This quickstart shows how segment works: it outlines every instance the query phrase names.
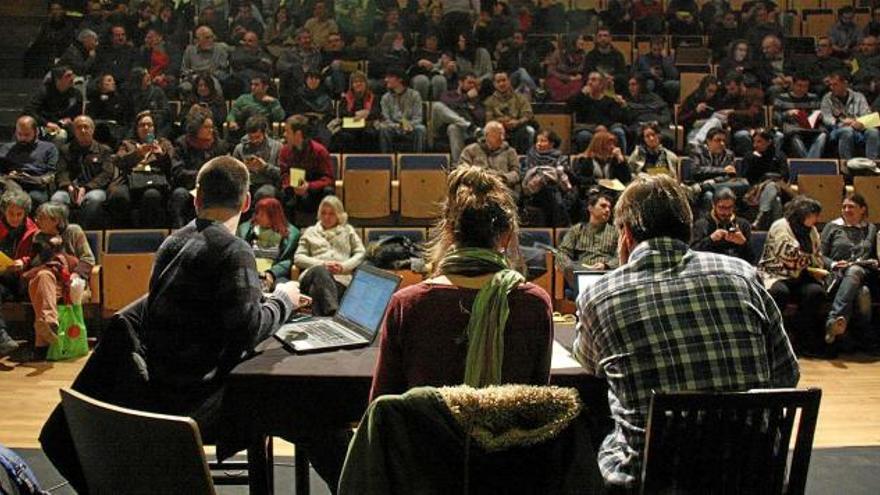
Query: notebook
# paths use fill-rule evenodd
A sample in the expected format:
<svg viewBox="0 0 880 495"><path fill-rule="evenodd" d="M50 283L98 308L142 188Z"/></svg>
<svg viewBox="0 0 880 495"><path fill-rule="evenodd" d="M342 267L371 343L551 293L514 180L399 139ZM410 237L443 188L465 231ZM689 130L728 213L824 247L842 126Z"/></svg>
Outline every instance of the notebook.
<svg viewBox="0 0 880 495"><path fill-rule="evenodd" d="M274 335L286 347L298 353L324 352L341 349L363 347L372 343L381 325L390 300L400 283L400 277L392 273L363 264L355 272L348 288L344 294L337 312L333 317L312 317L284 324Z"/></svg>
<svg viewBox="0 0 880 495"><path fill-rule="evenodd" d="M577 289L577 296L576 301L580 299L581 295L589 288L593 285L603 276L608 272L602 271L576 271L574 272Z"/></svg>

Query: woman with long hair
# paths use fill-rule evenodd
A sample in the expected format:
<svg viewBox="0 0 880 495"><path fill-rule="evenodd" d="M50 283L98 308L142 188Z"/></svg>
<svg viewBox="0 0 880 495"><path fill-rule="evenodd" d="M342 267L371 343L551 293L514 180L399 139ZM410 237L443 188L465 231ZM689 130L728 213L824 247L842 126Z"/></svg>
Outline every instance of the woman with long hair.
<svg viewBox="0 0 880 495"><path fill-rule="evenodd" d="M789 302L797 302L798 309L791 327L800 333L795 341L796 348L802 355L829 356L830 350L823 335L831 340L845 330L845 325L834 322L826 329L824 323L825 290L822 284L829 273L820 249L820 236L815 226L821 212L821 203L805 196L798 196L787 205L783 216L770 227L761 258L758 264L758 272L766 288L780 309L784 309Z"/></svg>
<svg viewBox="0 0 880 495"><path fill-rule="evenodd" d="M501 179L487 169L464 165L455 169L448 178L448 195L443 205L440 219L433 232L428 261L433 273L430 279L399 291L393 296L381 334L380 351L372 386L371 399L386 394L400 394L413 387L427 385L436 386L465 384L477 387L505 383L547 384L553 335L552 312L548 295L510 267L508 256L518 234L517 208Z"/></svg>
<svg viewBox="0 0 880 495"><path fill-rule="evenodd" d="M676 123L685 127L685 132L695 131L699 129L705 121L711 117L721 102L720 85L716 77L710 75L703 78L699 85L691 94L686 97L679 110ZM689 139L692 137L688 134Z"/></svg>
<svg viewBox="0 0 880 495"><path fill-rule="evenodd" d="M853 319L858 323L857 342L865 347L876 348L878 344L877 335L868 333L872 315L870 300L870 293L867 289L868 278L875 278L878 264L878 230L876 225L868 221L868 205L866 200L860 193L849 193L842 201L840 217L826 224L821 234L821 254L831 260L834 276L839 279L825 326L833 329L835 325L846 327ZM828 335L829 339L835 335Z"/></svg>
<svg viewBox="0 0 880 495"><path fill-rule="evenodd" d="M748 42L743 39L738 39L731 42L728 48L727 55L721 62L718 68L717 78L723 81L728 73L735 72L742 74L749 72L753 69L753 64L751 50Z"/></svg>
<svg viewBox="0 0 880 495"><path fill-rule="evenodd" d="M330 130L336 132L331 139L331 150L350 153L378 151L378 135L374 125L381 116L380 98L375 95L370 89L366 75L360 71L354 71L349 78L349 89L342 96L339 107L340 118L330 123L335 124ZM342 120L345 116L364 121L364 126L360 128L342 128Z"/></svg>
<svg viewBox="0 0 880 495"><path fill-rule="evenodd" d="M268 292L273 290L276 284L289 281L293 258L297 246L300 233L298 229L287 221L281 203L276 198L268 197L258 200L255 206L252 219L241 224L238 230L238 235L253 247L258 269L260 273L264 291Z"/></svg>
<svg viewBox="0 0 880 495"><path fill-rule="evenodd" d="M170 133L172 121L168 109L168 100L163 90L153 83L153 79L147 69L136 67L130 73L127 87L131 114L129 118L133 120L141 112L149 111L153 119L154 127L154 132L157 136L168 137Z"/></svg>
<svg viewBox="0 0 880 495"><path fill-rule="evenodd" d="M197 74L193 81L193 91L189 92L183 104L184 111L197 104L204 106L211 111L213 122L220 124L226 121L227 111L227 107L221 87L213 77L207 74Z"/></svg>
<svg viewBox="0 0 880 495"><path fill-rule="evenodd" d="M676 177L680 159L677 155L662 144L662 137L660 125L655 122L648 122L641 125L638 130L639 142L632 153L628 158L628 165L633 175L646 174L652 175L660 173Z"/></svg>
<svg viewBox="0 0 880 495"><path fill-rule="evenodd" d="M173 165L171 171L171 195L169 206L173 228L180 228L195 217L195 211L190 191L196 187L196 177L201 166L210 159L228 153L228 145L220 138L215 128L221 124L215 122L209 109L200 105L194 105L187 113L185 120L185 134L179 137L175 142L175 153L179 159Z"/></svg>
<svg viewBox="0 0 880 495"><path fill-rule="evenodd" d="M353 271L361 264L365 255L365 248L359 235L347 221L347 215L340 199L332 195L323 198L318 209L318 222L305 230L299 240L293 262L302 272L299 278L301 292L313 298L313 313L317 315L333 315L338 308L341 297L351 280Z"/></svg>
<svg viewBox="0 0 880 495"><path fill-rule="evenodd" d="M580 35L568 42L556 42L556 49L549 53L544 61L547 73L545 83L552 102L565 102L583 88L583 84L581 72L585 55L586 40L584 36Z"/></svg>
<svg viewBox="0 0 880 495"><path fill-rule="evenodd" d="M477 47L473 44L470 35L463 33L458 36L453 52L455 60L458 74L474 73L481 83L485 80L491 79L493 73L491 55L485 48Z"/></svg>
<svg viewBox="0 0 880 495"><path fill-rule="evenodd" d="M617 138L603 127L595 132L589 145L585 151L574 157L574 162L572 166L573 182L579 191L579 197L584 198L589 187L598 184L600 180L617 180L624 185L632 181L632 173L627 164L626 158L617 143Z"/></svg>

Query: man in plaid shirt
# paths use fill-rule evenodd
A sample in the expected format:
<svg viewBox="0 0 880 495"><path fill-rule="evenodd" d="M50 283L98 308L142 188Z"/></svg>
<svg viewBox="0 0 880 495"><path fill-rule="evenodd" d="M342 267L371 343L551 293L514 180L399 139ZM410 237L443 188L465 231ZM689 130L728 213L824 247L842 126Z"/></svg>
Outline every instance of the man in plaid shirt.
<svg viewBox="0 0 880 495"><path fill-rule="evenodd" d="M608 379L610 410L616 426L601 444L597 457L608 487L634 488L639 485L646 422L651 396L653 392L692 390L732 391L774 387L792 387L799 381L799 368L783 325L779 309L757 279L755 268L738 259L712 253L691 251L687 244L691 236L692 216L684 190L667 176L638 177L623 193L616 206L615 223L620 235L618 249L622 266L601 279L578 299L579 321L573 354L588 372Z"/></svg>

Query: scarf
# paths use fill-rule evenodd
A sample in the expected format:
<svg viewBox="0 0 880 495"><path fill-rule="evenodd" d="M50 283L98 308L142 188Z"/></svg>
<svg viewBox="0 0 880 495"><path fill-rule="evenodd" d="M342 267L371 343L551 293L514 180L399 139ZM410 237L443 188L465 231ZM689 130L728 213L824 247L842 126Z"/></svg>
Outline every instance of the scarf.
<svg viewBox="0 0 880 495"><path fill-rule="evenodd" d="M440 262L440 273L468 276L473 276L494 273L490 281L480 289L474 301L466 330L468 344L464 380L464 384L479 387L500 383L503 359L503 338L509 313L508 294L517 286L526 280L521 274L509 268L507 261L501 254L487 249L475 248L460 248L449 252Z"/></svg>
<svg viewBox="0 0 880 495"><path fill-rule="evenodd" d="M211 149L214 145L215 141L213 137L210 139L200 139L194 136L187 135L186 140L188 147L201 151L207 151Z"/></svg>
<svg viewBox="0 0 880 495"><path fill-rule="evenodd" d="M530 167L543 166L553 167L555 168L561 156L560 150L555 149L551 149L543 152L539 151L534 147L528 150L526 163L528 163Z"/></svg>
<svg viewBox="0 0 880 495"><path fill-rule="evenodd" d="M813 255L813 245L811 235L812 227L807 227L800 222L789 223L789 224L796 239L800 245L801 250L808 255Z"/></svg>
<svg viewBox="0 0 880 495"><path fill-rule="evenodd" d="M362 103L362 109L370 111L373 105L374 97L372 93L368 91L361 97L356 96L352 90L345 92L344 96L346 103L346 108L348 112L352 113L360 109L356 108L358 103Z"/></svg>

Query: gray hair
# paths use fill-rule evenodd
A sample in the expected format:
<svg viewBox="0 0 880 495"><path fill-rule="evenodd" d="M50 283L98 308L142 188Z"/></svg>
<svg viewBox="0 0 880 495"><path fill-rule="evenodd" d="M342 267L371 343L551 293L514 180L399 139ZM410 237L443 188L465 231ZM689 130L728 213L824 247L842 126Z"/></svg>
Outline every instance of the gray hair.
<svg viewBox="0 0 880 495"><path fill-rule="evenodd" d="M10 206L17 206L25 210L25 212L30 212L32 205L32 201L29 194L20 189L9 189L0 196L0 211L5 213Z"/></svg>
<svg viewBox="0 0 880 495"><path fill-rule="evenodd" d="M88 29L82 29L77 35L76 40L82 43L87 39L91 37L96 39L99 37L94 30Z"/></svg>
<svg viewBox="0 0 880 495"><path fill-rule="evenodd" d="M41 204L36 210L35 217L39 217L44 215L58 222L58 229L60 233L65 230L69 224L68 219L68 207L61 203L52 201Z"/></svg>
<svg viewBox="0 0 880 495"><path fill-rule="evenodd" d="M504 131L504 126L500 122L496 121L493 120L486 123L484 127L484 133L488 134L491 131L496 130Z"/></svg>
<svg viewBox="0 0 880 495"><path fill-rule="evenodd" d="M686 243L690 243L693 217L686 191L671 177L664 175L638 177L632 181L621 195L615 208L615 225L619 228L627 227L637 243L659 237L669 237Z"/></svg>
<svg viewBox="0 0 880 495"><path fill-rule="evenodd" d="M342 201L335 195L328 195L323 198L319 205L318 211L325 206L333 208L337 216L340 225L345 225L348 220L348 216L344 208Z"/></svg>

